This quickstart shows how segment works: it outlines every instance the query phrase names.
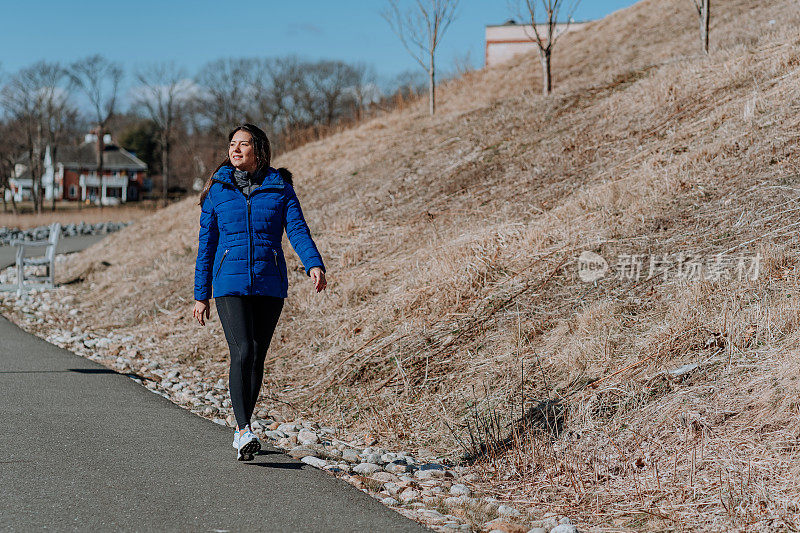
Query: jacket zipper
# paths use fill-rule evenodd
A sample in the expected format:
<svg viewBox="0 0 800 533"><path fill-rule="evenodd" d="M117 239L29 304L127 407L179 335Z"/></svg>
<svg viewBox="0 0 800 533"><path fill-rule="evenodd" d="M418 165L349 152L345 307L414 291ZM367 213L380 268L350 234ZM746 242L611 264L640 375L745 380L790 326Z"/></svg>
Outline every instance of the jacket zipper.
<svg viewBox="0 0 800 533"><path fill-rule="evenodd" d="M229 250L230 249L226 249L221 259L219 266L218 266L215 274L214 277L215 278L217 277L227 254Z"/></svg>
<svg viewBox="0 0 800 533"><path fill-rule="evenodd" d="M252 290L254 283L253 265L254 261L253 254L254 256L253 248L254 248L252 236L250 200L250 196L254 191L250 191L251 194L246 195L247 209L248 238L249 250L248 264L251 290ZM276 190L283 191L284 187L269 187L262 189L260 185L257 190ZM225 181L212 178L212 182L217 182L230 185L230 183ZM277 252L273 249L276 264L277 266ZM222 264L222 259L217 271L218 272ZM283 280L283 276L281 272L279 272L282 281ZM234 187L238 190L240 188Z"/></svg>
<svg viewBox="0 0 800 533"><path fill-rule="evenodd" d="M250 289L252 292L254 284L253 281L254 276L253 271L253 246L251 222L250 195L248 193L247 198L247 215L248 231L249 253L249 258L248 262L249 268L250 285Z"/></svg>

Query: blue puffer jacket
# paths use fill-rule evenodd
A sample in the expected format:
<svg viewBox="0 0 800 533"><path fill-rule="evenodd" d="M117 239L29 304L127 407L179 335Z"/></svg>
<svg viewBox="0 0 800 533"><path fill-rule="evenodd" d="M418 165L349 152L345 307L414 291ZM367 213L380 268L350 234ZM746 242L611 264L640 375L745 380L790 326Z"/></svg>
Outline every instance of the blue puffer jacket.
<svg viewBox="0 0 800 533"><path fill-rule="evenodd" d="M267 295L286 298L288 286L286 264L281 244L284 228L292 246L304 265L307 276L312 267L326 268L312 239L293 186L282 178L280 171L270 167L262 183L247 197L234 185L233 166L227 165L220 168L212 178L212 183L202 205L200 224L198 253L196 262L194 296L197 301L225 295Z"/></svg>

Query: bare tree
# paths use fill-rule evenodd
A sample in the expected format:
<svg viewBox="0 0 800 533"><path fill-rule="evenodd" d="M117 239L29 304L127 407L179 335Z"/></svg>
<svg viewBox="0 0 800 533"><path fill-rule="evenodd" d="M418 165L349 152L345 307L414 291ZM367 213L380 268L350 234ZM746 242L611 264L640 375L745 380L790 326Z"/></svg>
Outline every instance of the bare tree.
<svg viewBox="0 0 800 533"><path fill-rule="evenodd" d="M21 147L23 147L27 157L28 168L32 179L31 196L35 207L38 206L38 192L41 181L41 154L43 155L41 132L41 123L39 119L39 107L37 103L37 90L33 81L31 73L23 69L16 74L4 85L0 94L0 101L6 111L20 126ZM17 154L11 154L10 169L14 168ZM39 186L36 182L37 174L39 178Z"/></svg>
<svg viewBox="0 0 800 533"><path fill-rule="evenodd" d="M256 115L266 121L273 133L278 134L301 121L297 99L297 89L302 82L302 75L301 62L294 56L280 58L272 58L261 60L259 64L259 71L254 82Z"/></svg>
<svg viewBox="0 0 800 533"><path fill-rule="evenodd" d="M454 19L459 0L415 0L415 5L407 10L400 9L398 0L389 0L388 8L380 14L389 24L393 32L397 34L406 49L428 74L429 111L432 116L435 112L435 53L447 29Z"/></svg>
<svg viewBox="0 0 800 533"><path fill-rule="evenodd" d="M305 64L305 73L306 89L304 93L305 99L302 103L307 111L312 124L323 124L329 127L346 112L346 102L348 95L348 88L356 84L358 80L358 74L356 69L346 63L339 61L322 60L317 62Z"/></svg>
<svg viewBox="0 0 800 533"><path fill-rule="evenodd" d="M456 77L463 77L474 70L475 70L472 59L471 54L468 49L465 53L461 54L457 54L454 56L453 63Z"/></svg>
<svg viewBox="0 0 800 533"><path fill-rule="evenodd" d="M28 158L28 166L32 181L31 193L36 212L41 214L44 198L42 180L45 169L44 162L48 145L50 149L51 162L55 161L57 147L69 125L75 121L77 112L69 104L69 94L66 84L67 76L65 71L59 64L40 61L16 73L0 92L0 101L9 114L22 128L22 137ZM54 174L51 185L52 195L52 208L55 209L56 187Z"/></svg>
<svg viewBox="0 0 800 533"><path fill-rule="evenodd" d="M159 63L151 66L136 73L136 78L140 85L134 98L134 104L145 109L157 127L159 134L162 168L162 202L165 207L168 201L168 191L170 179L170 156L175 124L186 108L186 103L193 93L194 86L187 78L184 70L176 67L174 63Z"/></svg>
<svg viewBox="0 0 800 533"><path fill-rule="evenodd" d="M710 0L692 0L697 11L700 21L700 35L703 48L705 53L709 55L710 14Z"/></svg>
<svg viewBox="0 0 800 533"><path fill-rule="evenodd" d="M0 192L3 196L3 211L7 213L8 209L6 198L6 191L10 189L10 179L13 175L17 157L25 151L25 140L24 128L19 120L3 120L0 124ZM12 193L11 197L12 213L18 214L15 198Z"/></svg>
<svg viewBox="0 0 800 533"><path fill-rule="evenodd" d="M353 101L354 111L354 116L356 120L361 120L366 109L370 106L380 101L382 93L377 84L377 75L373 67L363 63L358 63L353 66L353 83L348 89Z"/></svg>
<svg viewBox="0 0 800 533"><path fill-rule="evenodd" d="M117 64L106 59L99 55L94 55L74 62L69 69L69 74L73 82L85 95L94 111L96 120L97 148L97 175L100 180L101 188L104 182L103 172L104 164L104 137L108 123L115 113L118 89L123 75L122 68Z"/></svg>
<svg viewBox="0 0 800 533"><path fill-rule="evenodd" d="M201 111L213 132L220 137L225 136L232 127L244 121L252 120L254 104L254 89L259 71L259 66L257 61L250 59L235 59L229 58L216 60L205 64L196 77L196 81L203 91Z"/></svg>
<svg viewBox="0 0 800 533"><path fill-rule="evenodd" d="M525 12L523 18L529 19L533 34L525 33L537 46L539 51L542 69L542 91L544 95L549 95L553 90L551 64L553 51L558 38L568 30L580 0L523 0ZM562 12L566 12L566 19L559 28L559 17ZM541 16L536 6L541 3Z"/></svg>

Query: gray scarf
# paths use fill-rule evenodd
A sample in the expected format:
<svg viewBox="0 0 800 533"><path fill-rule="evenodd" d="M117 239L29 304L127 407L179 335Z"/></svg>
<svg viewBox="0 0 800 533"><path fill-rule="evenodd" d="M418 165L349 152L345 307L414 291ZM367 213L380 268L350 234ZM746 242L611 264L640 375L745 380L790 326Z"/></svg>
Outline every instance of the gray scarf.
<svg viewBox="0 0 800 533"><path fill-rule="evenodd" d="M252 173L238 169L234 169L233 173L235 185L247 196L249 196L253 189L257 188L263 181L265 174L263 171L257 171Z"/></svg>

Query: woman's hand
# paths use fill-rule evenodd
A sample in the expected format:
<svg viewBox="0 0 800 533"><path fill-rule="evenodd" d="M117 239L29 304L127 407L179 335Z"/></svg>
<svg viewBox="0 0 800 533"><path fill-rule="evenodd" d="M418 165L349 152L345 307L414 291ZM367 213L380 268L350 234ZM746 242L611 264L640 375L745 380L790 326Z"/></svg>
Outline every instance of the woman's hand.
<svg viewBox="0 0 800 533"><path fill-rule="evenodd" d="M314 267L310 269L309 273L313 281L316 292L319 292L325 289L327 285L325 273L320 267Z"/></svg>
<svg viewBox="0 0 800 533"><path fill-rule="evenodd" d="M209 300L204 300L196 301L193 311L193 315L197 320L201 326L205 326L204 316L205 314L205 318L210 318L210 309Z"/></svg>

